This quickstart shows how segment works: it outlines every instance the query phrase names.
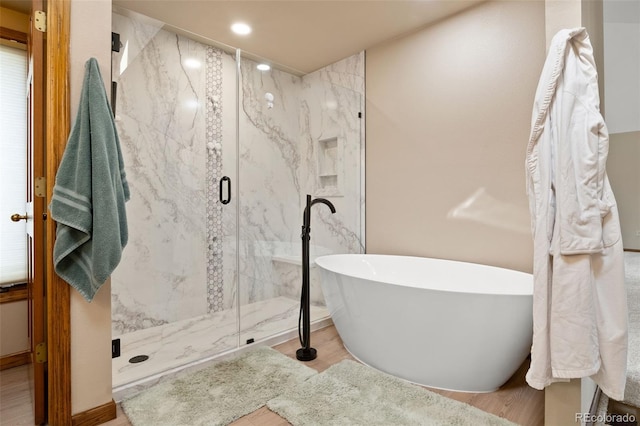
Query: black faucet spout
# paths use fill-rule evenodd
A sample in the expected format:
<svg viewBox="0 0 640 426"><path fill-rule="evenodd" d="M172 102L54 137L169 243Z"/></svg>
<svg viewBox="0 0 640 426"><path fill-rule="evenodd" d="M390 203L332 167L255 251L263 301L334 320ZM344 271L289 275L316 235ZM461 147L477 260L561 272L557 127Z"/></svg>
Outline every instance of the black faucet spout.
<svg viewBox="0 0 640 426"><path fill-rule="evenodd" d="M336 210L333 204L329 201L325 199L321 198L316 198L311 202L311 206L317 203L322 203L328 206L333 214L337 213L336 212Z"/></svg>
<svg viewBox="0 0 640 426"><path fill-rule="evenodd" d="M308 239L310 232L311 210L312 206L317 203L321 203L327 205L333 214L335 214L336 210L333 204L329 201L323 198L317 198L312 200L311 195L307 194L306 202L306 206L304 210L303 219L303 239L305 233Z"/></svg>

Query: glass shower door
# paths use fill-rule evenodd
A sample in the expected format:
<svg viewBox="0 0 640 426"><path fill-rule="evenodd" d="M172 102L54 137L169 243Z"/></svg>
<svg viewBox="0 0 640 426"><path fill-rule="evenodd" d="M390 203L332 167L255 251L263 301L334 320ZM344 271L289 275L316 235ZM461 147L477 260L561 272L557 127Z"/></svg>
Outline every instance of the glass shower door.
<svg viewBox="0 0 640 426"><path fill-rule="evenodd" d="M239 77L238 131L239 163L239 298L241 331L240 345L249 344L281 333L286 330L296 327L298 315L297 285L292 288L283 284L282 274L296 273L295 257L299 250L300 220L302 216L299 206L299 181L296 167L299 162L298 125L300 78L274 69L262 71L256 67L261 63L243 56L240 60ZM282 265L291 266L291 271L283 270Z"/></svg>
<svg viewBox="0 0 640 426"><path fill-rule="evenodd" d="M236 215L237 199L233 182L224 181L221 195L220 184L223 176L233 176L236 170L235 57L213 47L166 30L163 23L144 16L115 8L112 21L113 30L120 38L119 51L112 55L112 73L115 84L115 118L132 198L126 205L129 228L129 242L119 266L112 276L112 336L121 342L121 356L113 360L113 384L114 388L236 348L238 339L237 306L234 301L236 290Z"/></svg>

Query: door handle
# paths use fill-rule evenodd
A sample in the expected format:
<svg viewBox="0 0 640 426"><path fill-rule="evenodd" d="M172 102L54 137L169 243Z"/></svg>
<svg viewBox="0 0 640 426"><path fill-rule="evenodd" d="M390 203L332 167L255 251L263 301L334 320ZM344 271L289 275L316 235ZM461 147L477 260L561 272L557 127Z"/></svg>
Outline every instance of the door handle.
<svg viewBox="0 0 640 426"><path fill-rule="evenodd" d="M25 220L25 222L28 218L28 216L26 215L21 215L17 213L12 215L11 216L11 220L14 222L18 222L21 220Z"/></svg>
<svg viewBox="0 0 640 426"><path fill-rule="evenodd" d="M229 203L231 199L231 181L229 177L227 176L223 176L220 181L219 196L220 202L225 205ZM226 199L223 195L223 190L224 182L227 182L227 190Z"/></svg>

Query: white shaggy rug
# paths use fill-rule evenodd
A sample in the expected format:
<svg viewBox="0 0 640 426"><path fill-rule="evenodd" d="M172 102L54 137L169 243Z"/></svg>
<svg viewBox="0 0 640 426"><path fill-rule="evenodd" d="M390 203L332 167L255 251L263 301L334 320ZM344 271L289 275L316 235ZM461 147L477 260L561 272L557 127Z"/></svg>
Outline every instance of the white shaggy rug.
<svg viewBox="0 0 640 426"><path fill-rule="evenodd" d="M624 403L638 407L640 407L640 253L634 252L625 252L625 278L627 293L629 312L629 331L628 352L627 375Z"/></svg>
<svg viewBox="0 0 640 426"><path fill-rule="evenodd" d="M318 372L268 347L259 347L234 359L220 362L204 369L176 379L158 384L145 390L122 403L123 410L134 426L167 426L226 425L239 418L260 408L270 399L302 382Z"/></svg>
<svg viewBox="0 0 640 426"><path fill-rule="evenodd" d="M490 414L464 403L453 400L350 360L344 360L271 400L267 403L267 407L282 416L295 426L318 425L333 425L337 426L362 425L398 426L403 425L444 425L448 426L461 425L515 425L505 419Z"/></svg>

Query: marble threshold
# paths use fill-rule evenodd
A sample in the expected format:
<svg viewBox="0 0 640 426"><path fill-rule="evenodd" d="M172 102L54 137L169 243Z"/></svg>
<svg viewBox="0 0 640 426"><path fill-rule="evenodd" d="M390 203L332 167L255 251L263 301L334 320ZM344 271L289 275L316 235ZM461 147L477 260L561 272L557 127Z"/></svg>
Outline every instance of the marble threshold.
<svg viewBox="0 0 640 426"><path fill-rule="evenodd" d="M208 362L216 362L257 345L267 345L272 346L299 336L297 331L300 301L281 296L271 299L241 306L240 324L241 328L238 335L237 316L236 309L218 312L125 334L113 338L120 338L121 356L112 360L112 383L114 399L120 401L154 384L193 370L204 368ZM325 306L311 306L312 329L318 329L331 324L329 313ZM150 357L145 361L136 363L128 362L132 357L143 355ZM246 343L248 339L254 339L252 344Z"/></svg>

